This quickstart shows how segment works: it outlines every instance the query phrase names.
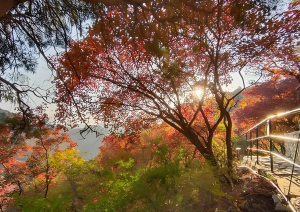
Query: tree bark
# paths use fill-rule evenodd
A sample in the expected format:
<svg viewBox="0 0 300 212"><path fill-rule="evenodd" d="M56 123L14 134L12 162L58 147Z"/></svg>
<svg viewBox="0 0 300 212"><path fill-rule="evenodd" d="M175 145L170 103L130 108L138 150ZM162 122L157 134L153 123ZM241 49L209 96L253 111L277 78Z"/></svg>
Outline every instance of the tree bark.
<svg viewBox="0 0 300 212"><path fill-rule="evenodd" d="M18 181L16 181L16 183L19 188L19 195L20 197L23 191L23 189L21 183Z"/></svg>
<svg viewBox="0 0 300 212"><path fill-rule="evenodd" d="M226 110L225 115L227 119L227 123L225 123L226 133L225 141L226 145L227 157L227 166L228 170L227 172L227 176L224 176L228 183L231 187L233 190L233 184L232 175L231 177L232 172L233 164L232 166L233 161L232 146L231 141L232 125L232 121L229 112L228 113Z"/></svg>
<svg viewBox="0 0 300 212"><path fill-rule="evenodd" d="M198 136L191 130L187 128L185 128L184 132L185 137L195 146L204 157L207 160L211 162L211 165L218 167L218 164L216 159L211 148L210 148L203 146ZM212 143L212 140L208 140L207 143Z"/></svg>
<svg viewBox="0 0 300 212"><path fill-rule="evenodd" d="M49 189L49 184L50 183L46 182L46 190L44 196L44 198L47 198L47 196ZM47 179L46 181L48 181Z"/></svg>
<svg viewBox="0 0 300 212"><path fill-rule="evenodd" d="M231 137L232 129L232 121L229 113L227 112L226 111L227 123L226 125L225 123L226 131L226 137L225 139L227 151L227 165L229 169L232 169L233 156L232 151Z"/></svg>

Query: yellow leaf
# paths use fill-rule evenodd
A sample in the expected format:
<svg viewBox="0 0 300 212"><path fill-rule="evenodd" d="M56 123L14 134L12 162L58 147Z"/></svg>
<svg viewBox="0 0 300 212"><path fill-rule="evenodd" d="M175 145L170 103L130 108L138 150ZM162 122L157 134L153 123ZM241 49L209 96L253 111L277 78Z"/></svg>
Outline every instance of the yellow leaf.
<svg viewBox="0 0 300 212"><path fill-rule="evenodd" d="M239 104L241 108L243 108L247 106L247 103L244 101L243 101Z"/></svg>

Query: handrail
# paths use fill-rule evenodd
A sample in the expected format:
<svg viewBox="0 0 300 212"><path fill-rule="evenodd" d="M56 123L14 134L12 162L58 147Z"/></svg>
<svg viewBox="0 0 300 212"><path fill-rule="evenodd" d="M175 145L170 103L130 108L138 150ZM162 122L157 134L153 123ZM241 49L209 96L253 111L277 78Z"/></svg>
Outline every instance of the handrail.
<svg viewBox="0 0 300 212"><path fill-rule="evenodd" d="M249 155L250 152L251 159L252 161L252 154L253 150L257 152L256 156L257 158L257 164L259 164L259 156L258 152L263 152L266 152L270 154L270 158L271 172L274 172L273 163L273 155L282 159L293 165L292 170L290 184L288 192L289 195L290 191L291 185L294 172L294 168L295 166L300 168L300 165L295 163L296 161L298 148L300 140L300 134L298 138L282 136L274 135L272 135L272 124L271 119L281 116L283 116L293 114L300 113L300 108L276 115L271 116L257 124L241 135L246 135L246 141L250 141L250 148L246 149L251 151L247 151L247 159ZM287 140L294 142L298 141L295 153L294 162L293 162L282 156L273 152L272 153L273 145L273 140L276 140L274 139ZM259 145L259 139L263 139L266 138L269 140L270 148L270 150L260 150L258 149ZM266 136L264 136L258 137L258 126L266 122ZM251 133L255 128L256 130L256 138L252 138L252 133ZM252 149L252 141L256 141L256 149ZM250 137L248 140L247 133L250 132Z"/></svg>
<svg viewBox="0 0 300 212"><path fill-rule="evenodd" d="M284 157L280 155L273 152L272 152L265 150L257 149L251 148L253 149L250 148L246 148L249 149L256 151L269 153L275 155L275 156L280 158L291 164L296 166L300 168L300 165L291 161Z"/></svg>
<svg viewBox="0 0 300 212"><path fill-rule="evenodd" d="M282 139L291 140L297 142L295 141L299 141L299 140L298 138L288 137L282 136L271 135L267 136L263 136L251 139L247 139L246 141L253 141L258 139L271 138L275 138Z"/></svg>
<svg viewBox="0 0 300 212"><path fill-rule="evenodd" d="M242 134L243 135L251 131L263 123L271 119L279 116L291 114L295 113L300 112L300 108L293 110L283 113L276 115L271 116L265 119L259 123L255 125L255 126L251 128L247 131Z"/></svg>

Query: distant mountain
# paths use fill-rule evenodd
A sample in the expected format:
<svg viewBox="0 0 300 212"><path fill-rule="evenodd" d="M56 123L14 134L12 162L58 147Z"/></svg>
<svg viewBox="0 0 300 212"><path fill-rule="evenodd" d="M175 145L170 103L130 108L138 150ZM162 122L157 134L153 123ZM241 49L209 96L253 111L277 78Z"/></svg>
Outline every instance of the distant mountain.
<svg viewBox="0 0 300 212"><path fill-rule="evenodd" d="M104 128L99 126L94 126L92 127L96 127L98 133L99 131L100 135L101 136L96 136L96 133L91 133L93 132L87 133L79 133L85 128L78 128L70 129L67 133L73 141L74 141L78 144L77 149L79 149L82 157L87 160L92 159L98 154L100 145L101 145L101 141L105 135L109 135L110 134L109 129ZM6 116L10 116L14 114L6 110L4 110L0 108L0 123L4 123ZM69 145L67 144L63 144L59 147L63 149ZM25 160L24 158L20 160Z"/></svg>
<svg viewBox="0 0 300 212"><path fill-rule="evenodd" d="M235 95L243 89L239 86L238 88L231 92L227 92L231 95L234 96ZM235 103L240 100L244 98L243 97L241 94L241 93L237 95L234 99L234 101ZM235 108L239 106L237 105L239 104L235 105Z"/></svg>
<svg viewBox="0 0 300 212"><path fill-rule="evenodd" d="M0 108L0 123L4 123L6 117L9 116L14 115L12 113L6 110L4 110Z"/></svg>
<svg viewBox="0 0 300 212"><path fill-rule="evenodd" d="M109 130L98 126L96 130L102 134L102 135L97 137L95 133L87 133L89 134L84 133L80 134L80 131L84 129L82 128L78 128L70 129L67 133L73 141L77 142L78 146L77 148L80 150L81 155L83 158L88 160L93 158L98 154L100 145L101 145L101 141L105 135L109 135L110 134ZM63 148L67 146L68 145L64 145L60 147Z"/></svg>

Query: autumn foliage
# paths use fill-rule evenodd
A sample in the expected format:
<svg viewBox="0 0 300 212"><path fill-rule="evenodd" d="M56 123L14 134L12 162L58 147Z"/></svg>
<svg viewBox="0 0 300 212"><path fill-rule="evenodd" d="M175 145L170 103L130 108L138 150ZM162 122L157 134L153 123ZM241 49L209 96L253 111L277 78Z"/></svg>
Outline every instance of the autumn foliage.
<svg viewBox="0 0 300 212"><path fill-rule="evenodd" d="M5 199L7 204L11 202L12 199L6 196L15 191L17 191L20 196L25 192L27 187L31 185L33 180L37 182L36 190L42 191L46 198L51 181L59 174L55 169L50 167L49 160L50 154L60 150L59 145L63 143L69 143L69 148L74 148L77 144L69 138L67 134L63 132L64 127L59 126L55 127L47 126L48 116L43 112L44 108L41 106L31 113L30 119L26 119L31 121L24 125L23 119L21 113L10 117L7 117L6 124L1 124L1 152L0 163L2 167L1 170L3 177L1 181L1 201Z"/></svg>
<svg viewBox="0 0 300 212"><path fill-rule="evenodd" d="M36 197L44 208L48 207L47 197L57 181L70 187L72 195L66 197L69 208L75 211L97 211L101 210L114 211L133 211L141 206L146 211L164 211L188 208L193 211L189 201L198 201L194 194L207 195L212 199L226 196L219 188L220 179L233 186L234 157L232 140L235 135L233 131L234 123L240 131L252 126L267 115L283 109L292 109L299 104L299 99L295 91L299 77L299 56L297 48L299 35L299 1L291 2L288 8L282 11L278 10L270 2L249 0L191 1L175 1L156 0L142 4L129 4L125 2L115 5L94 7L95 21L89 28L87 34L83 39L71 41L65 51L52 58L48 61L55 73L55 102L57 106L55 122L63 125L50 126L44 106L28 112L25 120L20 114L8 119L7 124L0 125L1 130L0 159L5 177L1 182L9 194L12 187L20 196L14 198L23 203L27 201L27 196ZM91 120L109 129L111 134L103 138L98 156L92 161L85 161L74 148L76 144L63 131L67 130L66 126L73 128L81 124L85 125L84 130L96 132L90 124ZM266 71L270 72L274 80L259 83L260 77L247 90L244 74L250 72L262 77ZM232 96L225 91L226 86L232 83L232 77L234 73L241 77L242 90ZM67 207L61 196L57 195L58 208ZM241 93L243 97L238 103L240 107L231 112L236 105L236 98ZM285 119L283 124L294 125L295 119ZM186 192L184 184L198 189ZM64 142L70 146L65 150L61 150L60 146ZM14 155L24 156L25 160L19 162ZM192 182L193 175L199 185ZM30 145L25 139L32 139ZM204 182L197 178L202 175ZM279 79L283 75L290 78ZM29 209L29 203L23 207ZM203 206L203 211L209 210Z"/></svg>
<svg viewBox="0 0 300 212"><path fill-rule="evenodd" d="M240 107L233 110L233 119L236 126L236 129L241 131L246 130L250 128L264 119L272 115L297 108L299 105L300 101L297 89L298 83L296 79L289 77L289 78L281 80L272 81L272 80L261 83L253 86L246 90L241 94L243 98L239 102ZM273 120L273 131L278 123L282 127L286 127L292 129L291 126L296 125L292 122L293 117L287 117L287 120ZM280 130L287 132L288 129Z"/></svg>

